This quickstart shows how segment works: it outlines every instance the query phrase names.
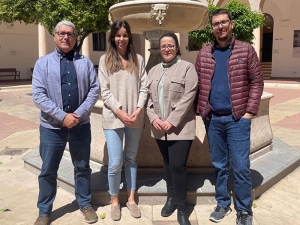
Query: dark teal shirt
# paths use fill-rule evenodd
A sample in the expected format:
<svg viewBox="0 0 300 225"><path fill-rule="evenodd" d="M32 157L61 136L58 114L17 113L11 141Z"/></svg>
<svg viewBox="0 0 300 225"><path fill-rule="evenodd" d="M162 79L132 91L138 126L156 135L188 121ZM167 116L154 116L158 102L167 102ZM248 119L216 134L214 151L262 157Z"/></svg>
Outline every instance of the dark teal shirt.
<svg viewBox="0 0 300 225"><path fill-rule="evenodd" d="M77 76L73 60L74 56L74 52L72 49L72 51L66 54L60 52L60 62L61 84L62 97L63 105L63 111L64 111L68 113L73 113L79 106L79 98L78 85Z"/></svg>

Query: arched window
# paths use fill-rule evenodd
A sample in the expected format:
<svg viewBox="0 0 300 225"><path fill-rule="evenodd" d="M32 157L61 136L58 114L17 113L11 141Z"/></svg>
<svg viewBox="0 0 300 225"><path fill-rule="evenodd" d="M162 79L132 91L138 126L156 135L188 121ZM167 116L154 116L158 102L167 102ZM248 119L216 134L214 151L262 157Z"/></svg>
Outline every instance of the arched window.
<svg viewBox="0 0 300 225"><path fill-rule="evenodd" d="M273 33L274 21L273 17L269 14L268 13L264 13L264 17L265 19L263 27L263 34L262 47L261 52L262 50L262 56L261 61L264 62L272 62L273 42Z"/></svg>
<svg viewBox="0 0 300 225"><path fill-rule="evenodd" d="M264 24L264 33L268 33L273 32L274 21L272 16L270 14L266 13L264 13L264 19L265 17Z"/></svg>

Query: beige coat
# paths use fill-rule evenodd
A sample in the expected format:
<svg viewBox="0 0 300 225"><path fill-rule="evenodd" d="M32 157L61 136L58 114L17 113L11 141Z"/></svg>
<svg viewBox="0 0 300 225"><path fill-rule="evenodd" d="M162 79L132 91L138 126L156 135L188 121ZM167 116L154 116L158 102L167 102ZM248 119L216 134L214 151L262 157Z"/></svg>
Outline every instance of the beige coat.
<svg viewBox="0 0 300 225"><path fill-rule="evenodd" d="M181 59L179 62L166 69L166 76L163 84L165 104L165 110L166 120L174 126L167 132L167 140L193 140L195 137L195 131L196 127L194 105L193 105L198 85L198 77L194 65ZM148 74L148 79L150 84L149 91L150 94L147 106L147 114L151 123L158 118L162 118L161 115L158 100L158 85L163 74L163 68L161 64L158 64L151 69ZM165 140L165 132L157 130L151 125L151 136L157 139Z"/></svg>

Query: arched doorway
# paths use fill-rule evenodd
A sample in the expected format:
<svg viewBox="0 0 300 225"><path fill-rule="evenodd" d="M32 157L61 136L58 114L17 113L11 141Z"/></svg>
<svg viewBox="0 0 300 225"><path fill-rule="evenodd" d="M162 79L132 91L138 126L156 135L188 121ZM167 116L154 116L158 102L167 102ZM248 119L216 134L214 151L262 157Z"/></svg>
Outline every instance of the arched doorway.
<svg viewBox="0 0 300 225"><path fill-rule="evenodd" d="M264 13L265 20L264 23L263 28L263 32L262 51L262 62L272 62L272 57L273 39L273 32L274 22L273 18L270 14Z"/></svg>

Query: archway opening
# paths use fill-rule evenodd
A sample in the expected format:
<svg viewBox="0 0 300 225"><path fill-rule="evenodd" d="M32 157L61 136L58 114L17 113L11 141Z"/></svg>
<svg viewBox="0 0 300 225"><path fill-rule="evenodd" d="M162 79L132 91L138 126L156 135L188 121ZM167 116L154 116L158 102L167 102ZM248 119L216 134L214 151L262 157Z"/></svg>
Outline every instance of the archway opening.
<svg viewBox="0 0 300 225"><path fill-rule="evenodd" d="M262 62L272 62L272 58L273 40L273 34L274 22L273 18L270 14L264 13L265 20L264 23L263 28L263 32L262 51Z"/></svg>

